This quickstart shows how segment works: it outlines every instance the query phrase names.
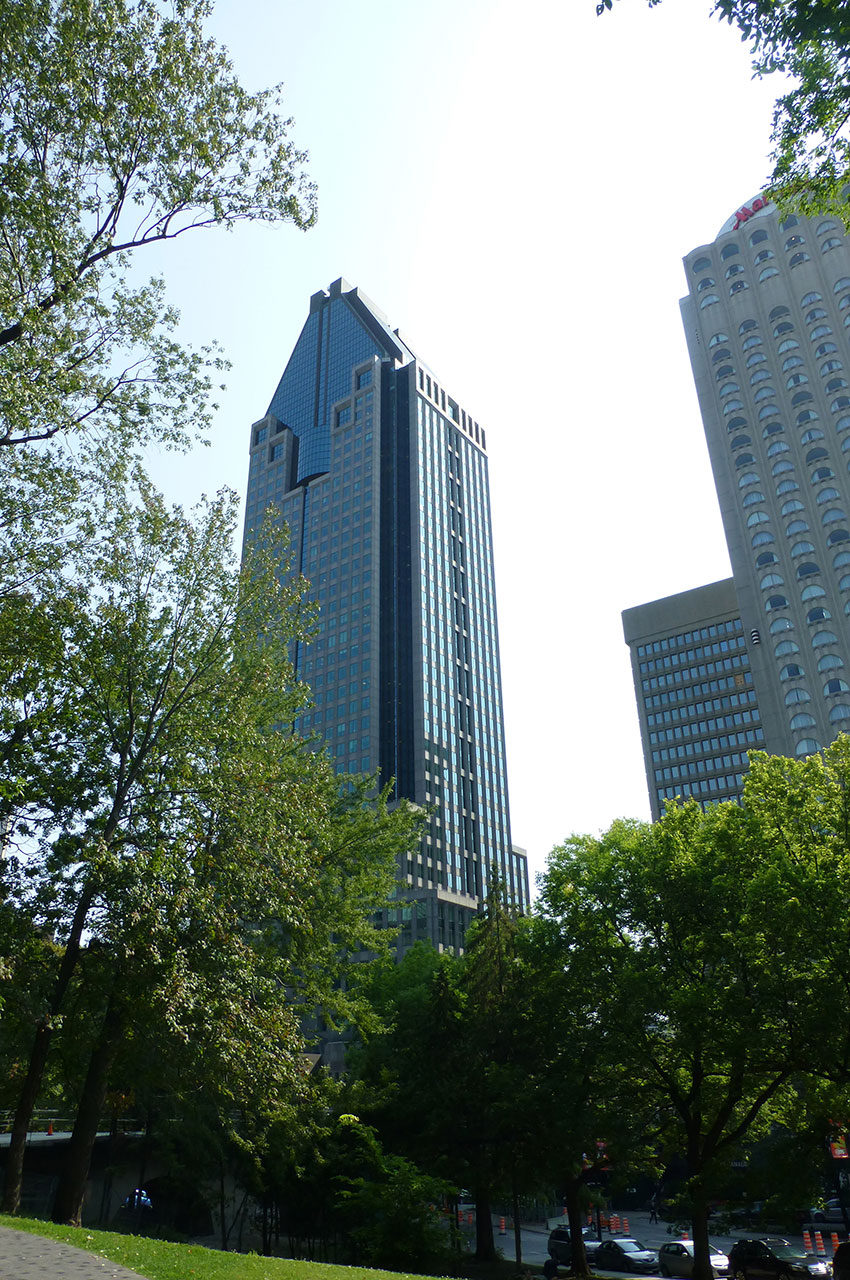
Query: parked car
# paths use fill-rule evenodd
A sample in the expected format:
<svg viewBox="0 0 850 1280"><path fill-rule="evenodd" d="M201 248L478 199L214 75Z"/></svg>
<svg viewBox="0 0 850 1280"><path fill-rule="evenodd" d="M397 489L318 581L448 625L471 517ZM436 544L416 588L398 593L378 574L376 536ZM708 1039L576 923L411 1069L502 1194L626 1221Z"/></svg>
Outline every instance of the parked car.
<svg viewBox="0 0 850 1280"><path fill-rule="evenodd" d="M805 1221L815 1223L843 1223L844 1219L841 1202L837 1197L825 1201L823 1206L809 1208L806 1213Z"/></svg>
<svg viewBox="0 0 850 1280"><path fill-rule="evenodd" d="M694 1242L690 1240L664 1242L658 1251L659 1269L661 1277L685 1277L689 1280L693 1273L694 1259ZM714 1276L727 1276L729 1271L729 1257L713 1245L709 1245L712 1269Z"/></svg>
<svg viewBox="0 0 850 1280"><path fill-rule="evenodd" d="M639 1240L627 1238L604 1239L597 1248L594 1261L596 1266L600 1268L622 1271L632 1271L648 1274L655 1274L658 1268L658 1254L653 1250L648 1250Z"/></svg>
<svg viewBox="0 0 850 1280"><path fill-rule="evenodd" d="M740 1239L729 1250L729 1263L736 1280L792 1280L796 1277L808 1280L812 1277L828 1277L832 1271L825 1260L803 1252L799 1246L790 1244L785 1238L767 1237L760 1239Z"/></svg>
<svg viewBox="0 0 850 1280"><path fill-rule="evenodd" d="M547 1246L550 1257L559 1265L570 1267L572 1263L572 1254L571 1233L568 1225L558 1225L550 1234ZM594 1260L599 1243L595 1238L590 1227L582 1227L582 1233L587 1261Z"/></svg>

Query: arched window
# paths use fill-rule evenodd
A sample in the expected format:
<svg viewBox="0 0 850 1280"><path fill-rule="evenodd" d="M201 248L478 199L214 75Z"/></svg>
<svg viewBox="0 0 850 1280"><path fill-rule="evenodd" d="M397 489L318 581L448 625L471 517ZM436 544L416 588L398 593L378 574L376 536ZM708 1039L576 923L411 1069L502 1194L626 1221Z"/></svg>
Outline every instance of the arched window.
<svg viewBox="0 0 850 1280"><path fill-rule="evenodd" d="M758 505L766 501L765 495L761 492L757 490L749 493L744 496L742 505L746 508Z"/></svg>
<svg viewBox="0 0 850 1280"><path fill-rule="evenodd" d="M738 280L731 285L729 291L730 297L749 288L748 283L744 280Z"/></svg>
<svg viewBox="0 0 850 1280"><path fill-rule="evenodd" d="M832 724L840 723L850 719L850 706L843 704L838 704L829 711L829 719Z"/></svg>
<svg viewBox="0 0 850 1280"><path fill-rule="evenodd" d="M799 647L794 640L784 639L775 646L775 657L780 658L799 653Z"/></svg>
<svg viewBox="0 0 850 1280"><path fill-rule="evenodd" d="M783 586L784 582L781 576L775 572L771 572L764 575L761 580L759 585L762 590L774 587Z"/></svg>
<svg viewBox="0 0 850 1280"><path fill-rule="evenodd" d="M706 294L702 299L700 303L700 309L705 309L711 305L719 303L719 297L715 294Z"/></svg>
<svg viewBox="0 0 850 1280"><path fill-rule="evenodd" d="M806 712L800 712L792 717L790 723L791 730L799 730L811 728L815 726L816 722L813 716Z"/></svg>
<svg viewBox="0 0 850 1280"><path fill-rule="evenodd" d="M821 245L821 252L825 253L838 247L843 243L839 237L830 237Z"/></svg>
<svg viewBox="0 0 850 1280"><path fill-rule="evenodd" d="M724 246L721 252L721 259L726 260L739 253L739 247L737 243L732 242Z"/></svg>
<svg viewBox="0 0 850 1280"><path fill-rule="evenodd" d="M807 465L812 465L821 459L828 457L828 450L824 447L821 446L810 449L806 455L806 461Z"/></svg>
<svg viewBox="0 0 850 1280"><path fill-rule="evenodd" d="M814 553L814 545L807 541L799 541L792 546L790 553L792 558L796 558L801 555Z"/></svg>
<svg viewBox="0 0 850 1280"><path fill-rule="evenodd" d="M827 538L827 545L832 546L837 545L838 543L850 540L850 533L844 528L832 531Z"/></svg>
<svg viewBox="0 0 850 1280"><path fill-rule="evenodd" d="M779 563L778 558L774 551L768 551L760 554L756 560L756 568L763 568L773 564Z"/></svg>
<svg viewBox="0 0 850 1280"><path fill-rule="evenodd" d="M795 687L786 692L784 700L786 706L797 705L807 703L811 701L811 696L808 691L802 688Z"/></svg>
<svg viewBox="0 0 850 1280"><path fill-rule="evenodd" d="M819 566L814 562L810 561L806 561L797 568L797 575L798 579L803 579L820 573ZM822 588L820 592L822 595Z"/></svg>
<svg viewBox="0 0 850 1280"><path fill-rule="evenodd" d="M838 508L830 508L822 514L822 524L825 526L848 519L842 509Z"/></svg>
<svg viewBox="0 0 850 1280"><path fill-rule="evenodd" d="M824 655L818 660L817 667L819 673L823 673L830 670L841 669L844 665L843 660L836 654L829 653Z"/></svg>
<svg viewBox="0 0 850 1280"><path fill-rule="evenodd" d="M749 242L752 247L767 240L768 239L768 235L766 231L762 229L758 229L751 234L749 238Z"/></svg>
<svg viewBox="0 0 850 1280"><path fill-rule="evenodd" d="M801 593L801 602L806 603L812 600L824 598L826 594L825 589L819 584L813 583L806 586Z"/></svg>
<svg viewBox="0 0 850 1280"><path fill-rule="evenodd" d="M722 333L716 333L709 339L708 344L709 348L713 348L721 343L728 342L729 340L728 336Z"/></svg>
<svg viewBox="0 0 850 1280"><path fill-rule="evenodd" d="M766 612L771 612L779 609L788 607L788 601L782 594L776 594L768 598L765 603L765 608Z"/></svg>
<svg viewBox="0 0 850 1280"><path fill-rule="evenodd" d="M827 645L837 645L837 638L831 631L825 630L816 632L812 637L811 642L813 648L823 647Z"/></svg>
<svg viewBox="0 0 850 1280"><path fill-rule="evenodd" d="M789 663L780 670L779 677L782 682L790 679L795 679L804 678L805 674L803 668L796 663Z"/></svg>
<svg viewBox="0 0 850 1280"><path fill-rule="evenodd" d="M818 606L809 610L806 616L806 621L810 624L831 620L831 614L828 609L822 606Z"/></svg>
<svg viewBox="0 0 850 1280"><path fill-rule="evenodd" d="M793 630L793 625L789 618L785 616L780 616L771 621L769 625L769 631L772 636L787 631Z"/></svg>
<svg viewBox="0 0 850 1280"><path fill-rule="evenodd" d="M711 267L711 261L709 257L702 256L692 264L692 273L697 274Z"/></svg>
<svg viewBox="0 0 850 1280"><path fill-rule="evenodd" d="M769 517L765 511L760 510L752 512L748 515L746 523L748 528L753 528L760 524L769 522Z"/></svg>
<svg viewBox="0 0 850 1280"><path fill-rule="evenodd" d="M844 680L838 677L834 677L826 681L823 687L823 693L825 697L835 696L839 694L850 692L850 685Z"/></svg>
<svg viewBox="0 0 850 1280"><path fill-rule="evenodd" d="M757 321L752 318L748 318L739 325L738 332L740 336L742 336L758 327Z"/></svg>
<svg viewBox="0 0 850 1280"><path fill-rule="evenodd" d="M821 745L815 738L804 738L796 745L795 754L798 758L816 753L821 749Z"/></svg>
<svg viewBox="0 0 850 1280"><path fill-rule="evenodd" d="M773 543L775 540L772 533L767 530L761 530L754 535L751 540L753 548ZM751 523L748 519L748 525Z"/></svg>
<svg viewBox="0 0 850 1280"><path fill-rule="evenodd" d="M790 315L790 308L784 305L778 305L771 310L769 314L769 320L772 322L784 316Z"/></svg>
<svg viewBox="0 0 850 1280"><path fill-rule="evenodd" d="M771 278L779 275L779 271L773 266L769 266L764 268L763 268L758 277L758 282L762 283Z"/></svg>
<svg viewBox="0 0 850 1280"><path fill-rule="evenodd" d="M707 289L715 286L716 282L713 277L705 277L698 283L697 288L698 292L703 292Z"/></svg>

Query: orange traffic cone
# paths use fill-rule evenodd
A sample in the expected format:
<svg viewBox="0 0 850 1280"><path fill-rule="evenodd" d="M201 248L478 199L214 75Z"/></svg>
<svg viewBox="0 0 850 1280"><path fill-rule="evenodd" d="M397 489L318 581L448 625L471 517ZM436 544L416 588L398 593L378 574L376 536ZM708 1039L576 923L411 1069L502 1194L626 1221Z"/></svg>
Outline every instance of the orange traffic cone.
<svg viewBox="0 0 850 1280"><path fill-rule="evenodd" d="M825 1255L825 1248L822 1233L817 1229L814 1236L815 1240L816 1251L818 1255Z"/></svg>
<svg viewBox="0 0 850 1280"><path fill-rule="evenodd" d="M624 1217L623 1220L623 1230L626 1235L630 1235L630 1231L628 1218Z"/></svg>
<svg viewBox="0 0 850 1280"><path fill-rule="evenodd" d="M48 1125L47 1132L47 1136L52 1136L54 1132L53 1127L52 1121L50 1121Z"/></svg>
<svg viewBox="0 0 850 1280"><path fill-rule="evenodd" d="M504 1216L501 1216L499 1220L499 1235L506 1235L506 1221Z"/></svg>
<svg viewBox="0 0 850 1280"><path fill-rule="evenodd" d="M618 1214L612 1214L610 1222L612 1232L616 1232L620 1230L620 1220Z"/></svg>
<svg viewBox="0 0 850 1280"><path fill-rule="evenodd" d="M803 1236L804 1248L807 1253L813 1253L813 1246L811 1234L808 1229L803 1229Z"/></svg>
<svg viewBox="0 0 850 1280"><path fill-rule="evenodd" d="M838 1249L839 1245L839 1236L837 1232L833 1232L831 1235L831 1240L833 1251L834 1252Z"/></svg>

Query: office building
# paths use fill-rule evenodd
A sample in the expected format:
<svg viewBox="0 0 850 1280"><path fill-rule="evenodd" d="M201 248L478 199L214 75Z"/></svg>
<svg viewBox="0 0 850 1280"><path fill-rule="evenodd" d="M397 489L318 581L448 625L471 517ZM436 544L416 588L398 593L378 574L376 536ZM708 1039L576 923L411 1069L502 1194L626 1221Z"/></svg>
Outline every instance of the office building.
<svg viewBox="0 0 850 1280"><path fill-rule="evenodd" d="M631 653L653 820L662 815L670 798L687 793L704 803L737 798L740 792L749 749L764 749L764 738L749 660L748 645L738 608L733 581L728 579L623 611L624 634Z"/></svg>
<svg viewBox="0 0 850 1280"><path fill-rule="evenodd" d="M305 575L320 609L319 636L295 652L296 673L311 686L315 704L299 727L327 746L342 772L379 772L381 780L395 779L396 793L433 811L427 834L400 868L399 905L387 922L400 925L403 948L423 937L442 947L462 948L467 926L485 897L494 865L518 909L528 905L527 858L511 844L493 571L486 432L388 324L384 315L358 290L339 280L311 298L309 314L264 418L252 426L245 536L257 527L270 500L279 506L291 530L292 573Z"/></svg>
<svg viewBox="0 0 850 1280"><path fill-rule="evenodd" d="M782 217L768 200L760 197L733 213L712 243L693 250L684 260L688 289L681 310L732 568L730 610L739 620L766 751L800 757L818 750L850 725L850 475L850 251L843 227L833 218ZM644 753L652 792L655 745L644 736ZM626 637L634 647L635 623L631 619ZM645 691L636 683L639 704Z"/></svg>

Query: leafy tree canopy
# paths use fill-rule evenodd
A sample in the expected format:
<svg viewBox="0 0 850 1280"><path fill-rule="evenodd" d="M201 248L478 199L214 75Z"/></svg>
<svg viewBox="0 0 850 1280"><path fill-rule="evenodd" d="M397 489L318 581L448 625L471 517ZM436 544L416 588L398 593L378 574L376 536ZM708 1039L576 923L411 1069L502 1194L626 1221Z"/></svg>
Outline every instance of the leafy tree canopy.
<svg viewBox="0 0 850 1280"><path fill-rule="evenodd" d="M209 353L186 354L172 338L176 315L165 303L159 280L133 290L125 279L131 253L205 225L233 226L239 220L290 221L305 229L315 220L314 188L303 172L304 155L288 139L289 122L279 115L279 89L250 94L237 81L225 50L203 34L210 0L101 0L0 0L0 447L28 444L77 429L106 428L133 440L141 420L152 437L173 443L208 421Z"/></svg>

